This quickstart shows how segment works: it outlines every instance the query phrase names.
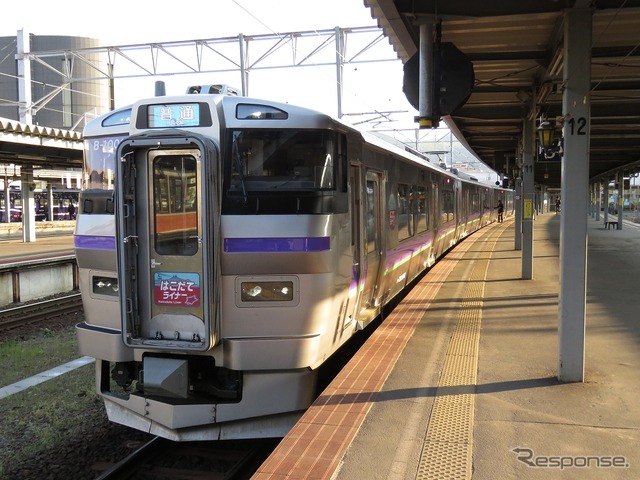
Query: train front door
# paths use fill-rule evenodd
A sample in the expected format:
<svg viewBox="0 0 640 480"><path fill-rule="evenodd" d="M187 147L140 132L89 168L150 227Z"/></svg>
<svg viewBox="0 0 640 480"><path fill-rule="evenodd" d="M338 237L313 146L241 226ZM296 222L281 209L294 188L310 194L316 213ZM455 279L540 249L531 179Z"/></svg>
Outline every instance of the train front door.
<svg viewBox="0 0 640 480"><path fill-rule="evenodd" d="M137 148L128 153L122 169L118 232L118 238L121 243L119 259L119 278L125 291L121 293L121 301L125 299L123 310L123 335L126 344L133 346L148 345L153 348L166 348L202 351L208 349L212 341L208 319L207 256L203 219L208 217L203 183L205 163L199 148Z"/></svg>

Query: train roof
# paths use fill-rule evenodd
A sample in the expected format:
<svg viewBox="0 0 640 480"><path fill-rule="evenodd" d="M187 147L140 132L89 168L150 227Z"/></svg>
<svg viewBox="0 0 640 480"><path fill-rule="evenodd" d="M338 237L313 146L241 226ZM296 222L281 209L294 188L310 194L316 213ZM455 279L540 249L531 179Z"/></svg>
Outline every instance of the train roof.
<svg viewBox="0 0 640 480"><path fill-rule="evenodd" d="M161 98L168 103L194 102L198 96L202 101L206 100L224 111L225 126L229 128L248 127L255 123L256 118L237 118L236 107L241 104L263 106L271 111L271 116L266 118L273 122L273 128L291 128L292 119L298 128L325 128L345 130L359 135L365 144L390 152L407 161L419 164L445 175L478 184L487 187L496 188L496 185L492 185L460 172L443 168L439 165L431 163L425 156L403 145L398 145L373 133L368 132L321 112L309 108L257 98L232 95L203 93L197 94L192 93L179 95L151 97L140 100L134 104L122 107L100 116L87 124L82 132L84 136L128 134L130 130L130 124L133 112L137 106L156 102ZM278 110L287 113L280 118L277 114Z"/></svg>
<svg viewBox="0 0 640 480"><path fill-rule="evenodd" d="M236 111L236 105L243 104L264 106L266 110L286 112L284 116L271 115L268 120L273 121L274 128L290 125L292 118L299 128L330 128L335 120L328 115L308 108L258 98L219 94L182 94L178 95L144 98L131 105L119 108L98 117L87 124L83 131L84 136L97 135L108 135L119 131L126 133L130 130L132 116L139 105L164 102L168 103L193 102L199 100L219 106L223 109L225 117L225 126L230 127L250 126L257 118L237 118Z"/></svg>

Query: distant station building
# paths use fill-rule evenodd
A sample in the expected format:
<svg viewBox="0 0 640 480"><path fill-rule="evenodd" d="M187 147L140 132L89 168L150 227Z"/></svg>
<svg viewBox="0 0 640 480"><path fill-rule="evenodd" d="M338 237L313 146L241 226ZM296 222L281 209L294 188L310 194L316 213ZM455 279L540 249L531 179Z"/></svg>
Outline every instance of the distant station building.
<svg viewBox="0 0 640 480"><path fill-rule="evenodd" d="M31 63L31 72L32 122L37 125L68 130L81 130L85 122L108 110L108 95L106 82L97 80L101 75L89 64L96 63L96 57L87 63L77 56L59 54ZM20 121L19 75L17 54L20 31L17 36L0 38L0 117ZM70 51L99 46L99 40L85 37L36 35L28 34L28 52L32 53ZM73 78L84 80L74 83ZM95 76L95 81L86 80Z"/></svg>

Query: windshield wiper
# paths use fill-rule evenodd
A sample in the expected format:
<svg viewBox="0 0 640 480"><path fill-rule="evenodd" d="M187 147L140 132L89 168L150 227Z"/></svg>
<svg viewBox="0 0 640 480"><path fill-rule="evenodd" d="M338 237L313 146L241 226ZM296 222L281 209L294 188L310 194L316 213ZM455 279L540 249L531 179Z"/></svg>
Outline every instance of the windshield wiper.
<svg viewBox="0 0 640 480"><path fill-rule="evenodd" d="M244 176L242 172L242 165L240 153L237 142L237 138L242 133L238 132L233 133L232 155L234 158L235 164L238 174L240 181L243 194L243 205L246 207L248 204L248 197L246 185Z"/></svg>

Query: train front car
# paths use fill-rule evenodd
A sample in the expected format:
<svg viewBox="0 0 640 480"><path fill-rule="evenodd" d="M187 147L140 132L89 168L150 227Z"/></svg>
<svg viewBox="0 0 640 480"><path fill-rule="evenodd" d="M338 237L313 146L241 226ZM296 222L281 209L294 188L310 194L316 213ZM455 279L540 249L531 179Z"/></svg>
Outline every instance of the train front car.
<svg viewBox="0 0 640 480"><path fill-rule="evenodd" d="M118 297L118 287L114 216L115 156L119 143L128 136L131 110L126 107L94 119L83 129L84 145L84 160L82 190L79 195L78 212L74 234L74 243L84 310L84 321L76 326L79 350L81 354L109 361L121 361L126 358L133 359L133 352L125 347L120 339L121 325ZM98 387L100 384L100 370L98 370Z"/></svg>
<svg viewBox="0 0 640 480"><path fill-rule="evenodd" d="M99 387L111 420L175 440L192 440L284 436L316 396L317 367L351 336L356 327L349 298L353 259L350 242L345 137L330 118L304 109L221 95L192 95L177 97L160 97L133 105L131 136L119 143L116 166L116 240L123 344L134 357L99 362Z"/></svg>

